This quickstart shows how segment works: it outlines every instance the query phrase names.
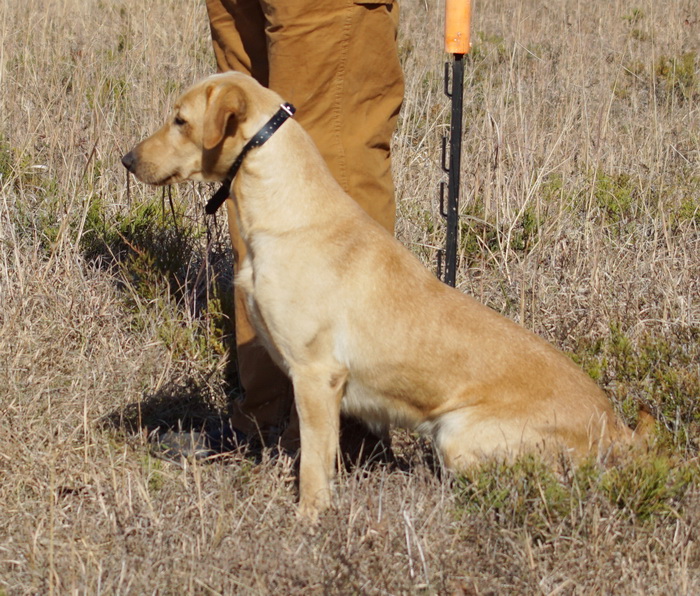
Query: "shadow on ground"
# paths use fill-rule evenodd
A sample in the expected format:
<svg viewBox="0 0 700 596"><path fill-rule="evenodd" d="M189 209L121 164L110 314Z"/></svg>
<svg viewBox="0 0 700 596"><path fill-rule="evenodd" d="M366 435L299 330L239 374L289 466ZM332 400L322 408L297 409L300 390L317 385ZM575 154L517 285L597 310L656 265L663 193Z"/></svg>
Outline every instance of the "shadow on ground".
<svg viewBox="0 0 700 596"><path fill-rule="evenodd" d="M210 386L205 383L199 383L192 378L167 383L155 393L145 396L142 400L129 404L114 411L104 417L101 422L104 428L122 431L127 434L140 434L145 431L149 433L171 430L215 430L227 421L227 414L217 401Z"/></svg>
<svg viewBox="0 0 700 596"><path fill-rule="evenodd" d="M156 392L110 413L101 420L101 428L129 437L141 437L155 447L157 454L195 456L199 458L243 449L253 459L259 458L264 448L278 449L277 445L263 445L259 439L248 440L231 427L226 404L221 404L221 395L206 382L189 378L170 382ZM418 462L428 466L438 477L442 470L429 442L401 431L392 434L387 441L371 433L359 421L344 416L341 423L340 453L344 467L348 470L358 467L371 469L379 466L408 471ZM240 395L232 392L228 399L237 399Z"/></svg>

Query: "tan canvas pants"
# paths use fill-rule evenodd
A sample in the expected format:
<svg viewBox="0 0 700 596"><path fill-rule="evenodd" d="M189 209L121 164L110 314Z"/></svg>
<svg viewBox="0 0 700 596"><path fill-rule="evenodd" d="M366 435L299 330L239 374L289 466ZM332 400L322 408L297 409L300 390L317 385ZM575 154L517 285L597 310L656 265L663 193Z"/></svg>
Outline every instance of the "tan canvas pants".
<svg viewBox="0 0 700 596"><path fill-rule="evenodd" d="M398 4L391 0L360 2L349 0L206 0L218 69L247 72L297 107L296 118L312 136L338 182L374 218L393 234L395 209L390 161L390 143L403 96L403 80L396 43ZM237 355L240 381L244 391L244 398L235 404L232 411L232 424L248 434L261 433L265 439L277 429L290 410L293 396L291 383L257 342L241 296L235 296ZM226 201L236 267L246 251L237 229L231 201ZM289 430L293 436L296 422L292 420Z"/></svg>

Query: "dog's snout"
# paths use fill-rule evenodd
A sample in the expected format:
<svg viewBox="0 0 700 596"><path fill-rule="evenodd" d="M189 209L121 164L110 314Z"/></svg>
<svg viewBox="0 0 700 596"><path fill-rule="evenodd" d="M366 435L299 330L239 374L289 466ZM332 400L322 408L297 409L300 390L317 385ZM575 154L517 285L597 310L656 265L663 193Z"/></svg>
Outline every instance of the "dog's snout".
<svg viewBox="0 0 700 596"><path fill-rule="evenodd" d="M130 151L122 157L121 161L123 165L128 171L133 173L136 162L136 157L133 151Z"/></svg>

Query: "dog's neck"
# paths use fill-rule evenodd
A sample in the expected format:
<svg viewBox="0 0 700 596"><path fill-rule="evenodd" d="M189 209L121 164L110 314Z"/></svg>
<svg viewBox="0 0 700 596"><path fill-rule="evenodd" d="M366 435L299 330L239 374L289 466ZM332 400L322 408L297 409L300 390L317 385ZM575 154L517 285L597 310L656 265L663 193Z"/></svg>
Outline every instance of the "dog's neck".
<svg viewBox="0 0 700 596"><path fill-rule="evenodd" d="M341 217L343 210L359 208L345 193L332 176L325 162L308 134L294 121L289 121L263 146L250 153L243 162L232 186L232 196L236 209L241 232L244 237L267 231L274 233L282 233L315 225L327 225Z"/></svg>
<svg viewBox="0 0 700 596"><path fill-rule="evenodd" d="M219 189L207 204L205 210L207 214L214 214L229 196L230 187L238 172L245 158L249 152L265 144L287 119L292 118L297 109L291 104L286 102L281 104L279 109L249 140L244 146L229 169L227 175Z"/></svg>

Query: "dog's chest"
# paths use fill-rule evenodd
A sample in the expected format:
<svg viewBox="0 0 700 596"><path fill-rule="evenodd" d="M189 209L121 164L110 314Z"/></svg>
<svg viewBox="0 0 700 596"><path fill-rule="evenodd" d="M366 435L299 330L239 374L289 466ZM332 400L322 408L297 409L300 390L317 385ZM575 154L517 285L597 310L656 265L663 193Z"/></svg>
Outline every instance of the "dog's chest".
<svg viewBox="0 0 700 596"><path fill-rule="evenodd" d="M256 331L258 340L260 341L277 365L283 370L288 372L289 368L288 363L277 347L278 341L275 340L274 335L269 326L255 292L254 273L250 259L246 257L241 264L237 273L236 282L236 291L242 291L244 296L249 320Z"/></svg>

